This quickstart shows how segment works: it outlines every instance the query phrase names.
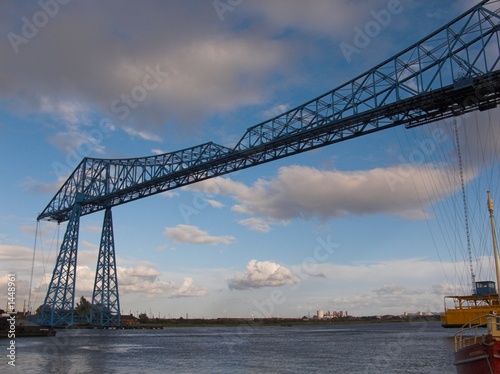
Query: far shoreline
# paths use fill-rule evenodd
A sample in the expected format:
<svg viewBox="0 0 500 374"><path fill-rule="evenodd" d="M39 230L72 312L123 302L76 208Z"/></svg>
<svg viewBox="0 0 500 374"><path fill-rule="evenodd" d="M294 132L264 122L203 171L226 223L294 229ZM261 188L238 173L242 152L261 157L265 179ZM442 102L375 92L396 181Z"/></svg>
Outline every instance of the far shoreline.
<svg viewBox="0 0 500 374"><path fill-rule="evenodd" d="M176 327L239 327L280 326L284 327L305 326L337 325L354 324L406 323L440 322L440 315L431 315L429 316L382 316L348 317L324 319L320 320L315 318L234 318L215 318L211 319L205 318L196 318L188 319L181 317L177 319L170 319L152 318L147 321L138 321L122 323L119 329L158 329ZM93 326L86 324L78 324L71 327L74 328L103 328L98 326Z"/></svg>

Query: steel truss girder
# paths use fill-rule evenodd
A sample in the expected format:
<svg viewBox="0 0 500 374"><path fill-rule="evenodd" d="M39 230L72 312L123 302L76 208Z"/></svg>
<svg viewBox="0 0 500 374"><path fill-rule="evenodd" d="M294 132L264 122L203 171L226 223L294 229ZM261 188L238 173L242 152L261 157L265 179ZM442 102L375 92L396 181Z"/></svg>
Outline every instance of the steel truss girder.
<svg viewBox="0 0 500 374"><path fill-rule="evenodd" d="M94 285L91 307L90 323L103 327L120 327L120 310L118 286L114 239L113 229L111 208L107 207L105 211L99 252Z"/></svg>
<svg viewBox="0 0 500 374"><path fill-rule="evenodd" d="M74 296L76 284L76 270L79 228L79 224L81 212L81 203L75 203L69 220L61 247L48 289L39 320L40 325L61 326L69 326L73 325L74 309Z"/></svg>
<svg viewBox="0 0 500 374"><path fill-rule="evenodd" d="M413 127L480 109L485 109L500 103L500 72L495 72L486 76L472 79L461 88L462 83L457 84L404 100L353 116L296 132L241 151L231 152L204 163L186 168L159 178L155 178L112 193L88 197L83 206L83 214L88 214L104 209L108 206L115 206L155 194L268 162L385 129L402 125ZM58 210L57 215L48 214L40 218L64 220L70 208ZM115 160L99 160L102 169L107 169L107 163Z"/></svg>
<svg viewBox="0 0 500 374"><path fill-rule="evenodd" d="M211 142L162 155L131 159L106 159L84 158L38 218L61 222L69 219L77 194L82 196L82 216L97 211L203 180L377 131L399 125L413 127L474 110L491 108L499 103L500 35L500 18L496 0L484 0L459 17L403 51L343 85L321 96L270 120L249 128L234 148L228 148ZM478 89L486 92L478 95Z"/></svg>
<svg viewBox="0 0 500 374"><path fill-rule="evenodd" d="M326 122L332 122L351 117L404 100L431 92L452 84L457 80L467 77L471 78L486 75L499 68L499 10L489 11L487 4L494 1L484 1L445 26L391 58L341 86L313 100L265 122L249 128L236 146L235 150L249 149L267 142L271 139L303 131L307 128L321 126ZM494 50L488 51L487 45Z"/></svg>

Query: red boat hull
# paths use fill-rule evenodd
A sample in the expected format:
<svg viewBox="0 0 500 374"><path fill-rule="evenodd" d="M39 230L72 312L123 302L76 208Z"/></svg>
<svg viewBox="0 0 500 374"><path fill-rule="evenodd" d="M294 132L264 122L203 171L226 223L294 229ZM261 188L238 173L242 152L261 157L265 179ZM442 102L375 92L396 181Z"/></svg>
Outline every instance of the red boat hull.
<svg viewBox="0 0 500 374"><path fill-rule="evenodd" d="M492 340L484 343L477 343L463 348L455 352L455 365L457 370L457 374L500 374L500 341Z"/></svg>

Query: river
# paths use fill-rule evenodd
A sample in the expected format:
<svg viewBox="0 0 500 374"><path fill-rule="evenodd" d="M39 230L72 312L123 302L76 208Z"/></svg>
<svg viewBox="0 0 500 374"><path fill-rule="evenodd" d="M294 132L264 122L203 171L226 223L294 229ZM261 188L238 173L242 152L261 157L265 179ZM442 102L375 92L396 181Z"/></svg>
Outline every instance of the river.
<svg viewBox="0 0 500 374"><path fill-rule="evenodd" d="M59 330L57 336L48 338L17 338L16 343L16 367L7 366L8 359L2 354L3 359L1 373L62 373L66 374L99 373L226 373L230 374L265 373L398 373L439 374L456 373L452 362L453 350L453 330L442 328L438 322L381 323L336 325L251 327L179 327L160 330ZM0 340L0 345L6 345L8 340Z"/></svg>

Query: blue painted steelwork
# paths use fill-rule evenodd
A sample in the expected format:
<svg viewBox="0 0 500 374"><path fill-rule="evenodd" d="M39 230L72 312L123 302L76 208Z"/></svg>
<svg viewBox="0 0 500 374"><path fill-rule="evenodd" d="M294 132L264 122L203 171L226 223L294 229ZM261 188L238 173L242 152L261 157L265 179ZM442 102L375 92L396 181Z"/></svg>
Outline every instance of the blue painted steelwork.
<svg viewBox="0 0 500 374"><path fill-rule="evenodd" d="M499 67L498 10L492 12L487 5L494 1L483 1L482 3L435 32L391 58L381 63L365 73L311 101L267 121L249 128L236 146L234 150L244 150L271 143L277 139L317 128L368 112L383 108L396 103L419 97L424 98L429 93L468 79L468 84L472 83L471 78L488 75ZM414 105L406 111L402 111L383 118L376 116L369 121L368 127L378 127L400 122L405 122L408 126L430 122L418 118L424 112L437 109L420 105ZM487 51L486 46L494 47L492 51ZM358 127L348 131L361 131ZM343 131L339 131L339 137L343 137ZM431 116L428 120L436 119Z"/></svg>
<svg viewBox="0 0 500 374"><path fill-rule="evenodd" d="M90 318L90 324L106 327L120 327L120 310L118 286L113 229L111 208L107 208L105 212L97 266L92 299L92 308Z"/></svg>
<svg viewBox="0 0 500 374"><path fill-rule="evenodd" d="M84 158L40 215L37 220L70 221L76 205L81 205L81 216L200 181L367 134L396 126L404 125L409 128L476 110L486 110L497 106L500 101L500 13L497 0L484 0L457 18L425 38L359 76L319 97L269 120L249 128L238 143L232 149L211 142L162 155L128 159L106 159ZM46 299L59 308L54 292L67 292L54 275ZM60 256L64 262L68 256L61 253L70 250L62 246Z"/></svg>
<svg viewBox="0 0 500 374"><path fill-rule="evenodd" d="M403 51L343 85L305 104L248 129L236 146L229 148L210 142L182 150L155 156L130 159L106 159L84 158L38 218L63 222L70 216L76 192L83 192L82 215L221 175L395 126L404 125L409 128L478 109L482 110L496 106L499 100L500 35L499 9L491 9L497 1L485 0L445 26Z"/></svg>
<svg viewBox="0 0 500 374"><path fill-rule="evenodd" d="M38 321L39 324L44 325L56 326L65 325L71 326L73 324L74 304L74 297L76 277L77 252L78 246L79 226L81 211L81 205L78 201L73 205L72 213L70 218L56 263L51 280Z"/></svg>

